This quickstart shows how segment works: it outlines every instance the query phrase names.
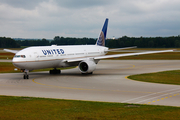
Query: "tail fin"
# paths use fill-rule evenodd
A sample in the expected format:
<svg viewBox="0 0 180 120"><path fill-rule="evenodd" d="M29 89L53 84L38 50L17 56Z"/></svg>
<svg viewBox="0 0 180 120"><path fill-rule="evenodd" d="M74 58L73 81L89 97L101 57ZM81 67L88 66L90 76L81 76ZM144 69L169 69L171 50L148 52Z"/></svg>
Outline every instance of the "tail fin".
<svg viewBox="0 0 180 120"><path fill-rule="evenodd" d="M108 22L108 18L106 18L105 22L99 37L96 43L96 45L101 46L105 46L106 35L107 33Z"/></svg>

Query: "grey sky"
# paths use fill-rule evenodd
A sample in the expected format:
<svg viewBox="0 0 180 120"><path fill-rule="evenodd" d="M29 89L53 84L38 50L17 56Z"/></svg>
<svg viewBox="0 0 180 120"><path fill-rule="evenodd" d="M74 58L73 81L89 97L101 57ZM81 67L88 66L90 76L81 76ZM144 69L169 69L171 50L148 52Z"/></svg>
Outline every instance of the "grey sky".
<svg viewBox="0 0 180 120"><path fill-rule="evenodd" d="M178 0L117 0L66 0L62 1L58 0L33 0L29 1L21 0L0 0L0 36L12 37L25 38L44 38L51 39L55 36L74 37L90 37L94 38L98 37L101 29L104 22L105 18L109 18L109 25L107 37L120 37L126 35L132 37L136 37L143 36L147 37L164 36L175 36L180 34L180 6L179 8L180 1Z"/></svg>

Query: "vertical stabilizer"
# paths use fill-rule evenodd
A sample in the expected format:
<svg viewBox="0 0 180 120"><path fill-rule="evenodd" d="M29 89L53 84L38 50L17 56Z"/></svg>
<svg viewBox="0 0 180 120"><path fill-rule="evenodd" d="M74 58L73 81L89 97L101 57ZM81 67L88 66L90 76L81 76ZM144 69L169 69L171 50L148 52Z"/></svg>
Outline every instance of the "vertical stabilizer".
<svg viewBox="0 0 180 120"><path fill-rule="evenodd" d="M108 18L106 18L105 22L99 37L96 43L96 45L101 46L105 46L106 35L107 33L108 22Z"/></svg>

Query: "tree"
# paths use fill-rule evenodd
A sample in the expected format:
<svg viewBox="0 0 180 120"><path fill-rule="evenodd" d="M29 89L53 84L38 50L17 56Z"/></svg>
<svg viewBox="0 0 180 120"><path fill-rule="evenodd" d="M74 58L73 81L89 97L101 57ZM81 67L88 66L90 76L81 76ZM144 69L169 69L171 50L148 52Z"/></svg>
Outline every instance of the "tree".
<svg viewBox="0 0 180 120"><path fill-rule="evenodd" d="M0 48L16 48L20 47L20 45L16 43L16 41L10 38L2 37L0 37Z"/></svg>
<svg viewBox="0 0 180 120"><path fill-rule="evenodd" d="M176 40L175 43L175 47L178 48L180 47L180 43L179 40Z"/></svg>
<svg viewBox="0 0 180 120"><path fill-rule="evenodd" d="M153 48L154 47L154 43L152 39L151 41L148 42L148 46L149 48Z"/></svg>

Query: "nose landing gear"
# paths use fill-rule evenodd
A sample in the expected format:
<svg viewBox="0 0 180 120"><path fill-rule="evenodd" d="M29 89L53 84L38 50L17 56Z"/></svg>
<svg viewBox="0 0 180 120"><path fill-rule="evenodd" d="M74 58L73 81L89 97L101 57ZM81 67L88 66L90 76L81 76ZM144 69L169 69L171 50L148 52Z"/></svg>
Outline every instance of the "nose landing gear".
<svg viewBox="0 0 180 120"><path fill-rule="evenodd" d="M24 74L23 78L25 79L29 79L29 75L28 74L29 70L24 70Z"/></svg>

